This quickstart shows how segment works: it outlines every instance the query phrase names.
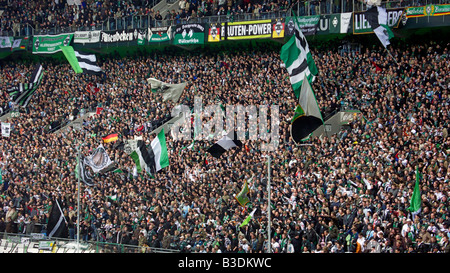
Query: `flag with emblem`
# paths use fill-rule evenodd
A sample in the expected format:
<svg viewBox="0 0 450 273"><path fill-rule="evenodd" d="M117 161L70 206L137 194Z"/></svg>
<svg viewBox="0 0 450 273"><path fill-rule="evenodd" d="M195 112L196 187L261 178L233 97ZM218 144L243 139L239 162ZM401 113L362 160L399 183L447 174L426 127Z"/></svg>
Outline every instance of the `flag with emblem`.
<svg viewBox="0 0 450 273"><path fill-rule="evenodd" d="M371 6L364 14L366 19L374 32L378 38L385 48L390 44L390 39L394 37L393 32L387 24L387 19L388 17L387 12L385 7L379 6Z"/></svg>
<svg viewBox="0 0 450 273"><path fill-rule="evenodd" d="M85 158L85 162L87 165L91 167L95 174L96 173L97 173L111 165L113 163L103 145L99 145L93 152L93 153Z"/></svg>
<svg viewBox="0 0 450 273"><path fill-rule="evenodd" d="M236 195L234 196L235 200L239 203L240 206L245 207L250 201L248 195L249 191L248 182L249 181L245 180L243 187L240 192Z"/></svg>

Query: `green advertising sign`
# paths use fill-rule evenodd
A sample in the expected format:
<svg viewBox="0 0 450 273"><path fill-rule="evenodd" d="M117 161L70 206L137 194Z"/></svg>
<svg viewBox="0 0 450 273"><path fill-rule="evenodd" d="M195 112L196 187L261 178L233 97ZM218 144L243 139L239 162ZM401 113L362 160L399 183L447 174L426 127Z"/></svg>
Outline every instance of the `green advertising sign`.
<svg viewBox="0 0 450 273"><path fill-rule="evenodd" d="M173 44L177 45L198 44L204 44L205 40L205 29L203 25L201 24L186 24L184 25L180 25L176 26L174 33L174 37Z"/></svg>
<svg viewBox="0 0 450 273"><path fill-rule="evenodd" d="M61 51L60 46L69 46L73 38L74 33L67 33L69 34L49 35L37 35L33 37L33 45L32 54L52 54Z"/></svg>
<svg viewBox="0 0 450 273"><path fill-rule="evenodd" d="M425 16L425 7L408 7L406 10L406 17L409 18L416 17L420 17Z"/></svg>
<svg viewBox="0 0 450 273"><path fill-rule="evenodd" d="M434 8L431 14L431 16L435 16L448 15L450 14L450 4L444 4L442 5L434 5Z"/></svg>
<svg viewBox="0 0 450 273"><path fill-rule="evenodd" d="M450 4L436 5L430 5L432 4L424 6L416 7L408 7L406 10L406 17L411 18L417 17L432 16L437 16L446 15L450 14Z"/></svg>

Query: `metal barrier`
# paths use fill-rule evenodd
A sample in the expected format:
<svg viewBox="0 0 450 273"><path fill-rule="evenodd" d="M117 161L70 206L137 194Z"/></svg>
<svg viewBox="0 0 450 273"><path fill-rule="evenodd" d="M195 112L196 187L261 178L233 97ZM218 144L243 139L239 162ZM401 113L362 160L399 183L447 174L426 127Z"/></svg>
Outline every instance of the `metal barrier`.
<svg viewBox="0 0 450 273"><path fill-rule="evenodd" d="M22 234L4 233L0 233L0 253L178 253L178 250L171 249L155 248L146 246L142 246L119 244L94 241L82 241L78 247L76 240L72 240L60 238L49 238L42 233Z"/></svg>
<svg viewBox="0 0 450 273"><path fill-rule="evenodd" d="M228 14L199 17L174 18L162 20L156 20L150 15L139 15L119 16L109 17L99 24L79 27L65 27L57 26L44 29L40 29L27 23L21 24L17 33L10 31L0 31L0 36L19 36L42 35L53 35L63 33L71 33L77 31L91 31L95 30L108 31L154 27L161 27L179 24L198 23L218 23L234 21L243 21L276 18L291 16L293 12L298 16L323 15L336 13L362 11L367 9L367 5L360 0L310 0L306 1L298 1L290 10L281 10L266 12L238 13L227 15ZM381 1L388 8L392 8L414 6L421 6L431 4L445 4L450 3L450 0L397 0L393 1Z"/></svg>

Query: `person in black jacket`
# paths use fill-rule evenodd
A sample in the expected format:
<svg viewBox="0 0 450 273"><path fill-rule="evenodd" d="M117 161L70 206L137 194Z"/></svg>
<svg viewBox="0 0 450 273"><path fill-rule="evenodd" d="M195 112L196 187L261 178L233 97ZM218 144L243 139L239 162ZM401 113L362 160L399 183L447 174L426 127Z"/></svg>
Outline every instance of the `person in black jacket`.
<svg viewBox="0 0 450 273"><path fill-rule="evenodd" d="M291 241L294 247L294 253L300 253L301 251L302 242L302 238L303 236L302 231L296 231L294 234L293 239L292 237Z"/></svg>
<svg viewBox="0 0 450 273"><path fill-rule="evenodd" d="M157 234L153 234L152 238L151 239L150 241L149 239L149 246L155 248L160 248L161 246L160 240L158 238Z"/></svg>
<svg viewBox="0 0 450 273"><path fill-rule="evenodd" d="M314 229L312 225L313 224L308 224L306 229L304 233L303 240L304 238L304 243L303 245L307 247L310 250L315 250L318 240L318 235L316 231Z"/></svg>

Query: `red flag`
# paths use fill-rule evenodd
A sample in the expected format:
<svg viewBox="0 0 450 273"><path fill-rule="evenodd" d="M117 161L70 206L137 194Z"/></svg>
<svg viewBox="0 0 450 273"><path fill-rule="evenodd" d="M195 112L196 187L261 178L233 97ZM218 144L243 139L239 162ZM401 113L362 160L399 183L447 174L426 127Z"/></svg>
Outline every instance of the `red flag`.
<svg viewBox="0 0 450 273"><path fill-rule="evenodd" d="M373 61L371 61L372 63L376 68L376 72L379 72L383 70Z"/></svg>
<svg viewBox="0 0 450 273"><path fill-rule="evenodd" d="M102 107L97 107L96 110L96 114L99 115L100 115L102 111L104 108Z"/></svg>
<svg viewBox="0 0 450 273"><path fill-rule="evenodd" d="M92 83L88 83L87 87L87 91L90 93L95 95L100 89L98 87L94 87Z"/></svg>
<svg viewBox="0 0 450 273"><path fill-rule="evenodd" d="M244 145L246 151L249 152L250 152L250 150L248 146L246 145Z"/></svg>

